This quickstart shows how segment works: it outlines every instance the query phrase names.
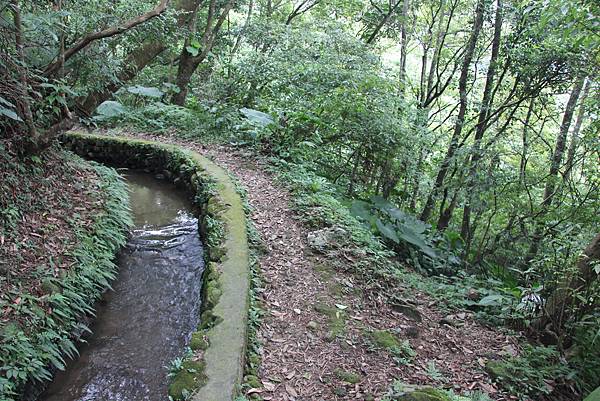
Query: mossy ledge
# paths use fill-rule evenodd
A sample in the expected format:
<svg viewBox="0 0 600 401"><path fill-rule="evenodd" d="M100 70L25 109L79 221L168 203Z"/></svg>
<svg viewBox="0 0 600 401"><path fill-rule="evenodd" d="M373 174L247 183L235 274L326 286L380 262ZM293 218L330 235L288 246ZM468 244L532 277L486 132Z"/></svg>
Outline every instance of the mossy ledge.
<svg viewBox="0 0 600 401"><path fill-rule="evenodd" d="M245 215L242 202L233 183L225 171L200 154L172 145L137 139L86 134L82 132L70 132L63 137L64 145L82 156L115 166L142 169L163 174L176 184L185 188L192 196L199 211L199 228L206 247L207 263L203 283L203 310L197 331L192 334L192 346L194 353L190 360L197 361L200 357L203 363L192 369L182 369L180 381L177 374L170 387L171 396L175 399L191 399L195 401L232 401L239 391L243 373L248 313L249 267L249 256Z"/></svg>

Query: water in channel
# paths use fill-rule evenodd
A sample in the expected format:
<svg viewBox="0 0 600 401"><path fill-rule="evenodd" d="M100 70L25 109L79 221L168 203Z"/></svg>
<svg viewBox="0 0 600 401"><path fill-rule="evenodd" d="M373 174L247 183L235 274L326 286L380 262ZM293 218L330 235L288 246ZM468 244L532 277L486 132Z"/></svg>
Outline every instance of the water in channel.
<svg viewBox="0 0 600 401"><path fill-rule="evenodd" d="M111 291L107 291L97 306L97 315L91 327L92 333L80 349L80 356L69 364L65 371L57 373L53 382L39 400L48 401L163 401L168 399L168 364L181 355L198 321L200 303L201 275L203 268L202 244L199 239L197 223L185 194L168 182L155 179L152 175L128 171L125 175L131 190L131 204L135 225L130 239L118 257L119 273Z"/></svg>

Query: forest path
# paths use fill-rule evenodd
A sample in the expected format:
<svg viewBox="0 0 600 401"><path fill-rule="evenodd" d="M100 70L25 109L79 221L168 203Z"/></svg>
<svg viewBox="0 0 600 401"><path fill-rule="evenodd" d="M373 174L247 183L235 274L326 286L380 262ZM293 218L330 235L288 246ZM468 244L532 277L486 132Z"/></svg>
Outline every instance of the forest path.
<svg viewBox="0 0 600 401"><path fill-rule="evenodd" d="M177 144L211 157L216 163L229 170L247 191L247 199L252 209L250 217L267 249L260 259L263 287L260 300L265 312L257 335L262 345L260 378L250 378L254 385L247 394L258 393L265 400L379 400L386 395L395 379L406 383L451 388L458 393L481 390L496 400L514 399L500 393L483 370L484 362L501 354L517 352L517 344L514 338L481 326L467 312L450 317L459 323L456 327L443 323L446 315L437 310L433 300L421 292L402 293L402 297L412 299L420 317L420 322L394 310L378 296L363 292L354 276L329 268L326 255L316 253L308 247L307 237L310 231L291 208L292 200L289 193L255 156L230 147L206 145L158 136L135 134L136 137Z"/></svg>

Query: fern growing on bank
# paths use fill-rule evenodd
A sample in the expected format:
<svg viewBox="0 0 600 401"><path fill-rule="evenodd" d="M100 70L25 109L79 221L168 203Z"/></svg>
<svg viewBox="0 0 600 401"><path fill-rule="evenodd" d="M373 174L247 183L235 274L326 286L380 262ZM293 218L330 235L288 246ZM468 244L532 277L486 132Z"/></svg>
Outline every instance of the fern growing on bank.
<svg viewBox="0 0 600 401"><path fill-rule="evenodd" d="M74 357L77 353L75 342L82 333L89 330L81 321L83 316L93 314L93 305L117 275L117 267L113 262L115 254L119 248L125 244L127 228L133 225L129 211L127 187L115 170L95 163L90 163L99 177L99 191L104 197L102 212L97 216L91 229L80 229L76 234L77 245L70 254L77 262L73 267L56 278L49 274L43 280L44 295L40 296L30 294L24 289L16 295L11 307L17 307L21 322L9 322L0 329L0 401L16 400L28 382L38 383L51 379L53 369L65 369L65 357ZM42 297L49 306L47 311L38 306ZM0 303L0 310L7 306L8 302L3 299Z"/></svg>

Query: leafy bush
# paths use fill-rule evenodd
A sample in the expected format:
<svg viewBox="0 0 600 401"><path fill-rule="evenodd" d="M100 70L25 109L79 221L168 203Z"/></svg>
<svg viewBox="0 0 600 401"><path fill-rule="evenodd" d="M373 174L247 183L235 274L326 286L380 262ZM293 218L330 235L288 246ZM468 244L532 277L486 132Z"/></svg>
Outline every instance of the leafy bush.
<svg viewBox="0 0 600 401"><path fill-rule="evenodd" d="M217 117L217 108L195 103L194 108L184 107L156 102L143 105L137 105L125 106L126 102L108 101L100 105L96 111L97 115L93 118L93 122L103 127L129 127L140 131L159 134L175 133L184 138L201 138L206 140L221 134L231 126L231 121L226 117Z"/></svg>
<svg viewBox="0 0 600 401"><path fill-rule="evenodd" d="M556 349L552 347L526 345L521 355L503 360L488 362L486 368L492 377L508 391L513 394L519 394L524 401L530 397L537 397L543 394L550 395L557 386L571 383L575 373Z"/></svg>
<svg viewBox="0 0 600 401"><path fill-rule="evenodd" d="M458 235L450 231L439 233L432 230L431 226L404 212L388 201L379 196L373 196L369 202L357 200L352 202L351 213L362 221L375 233L381 237L400 255L407 259L411 259L416 268L420 268L430 274L444 274L455 275L462 266L462 261L456 254L462 247L462 241Z"/></svg>

